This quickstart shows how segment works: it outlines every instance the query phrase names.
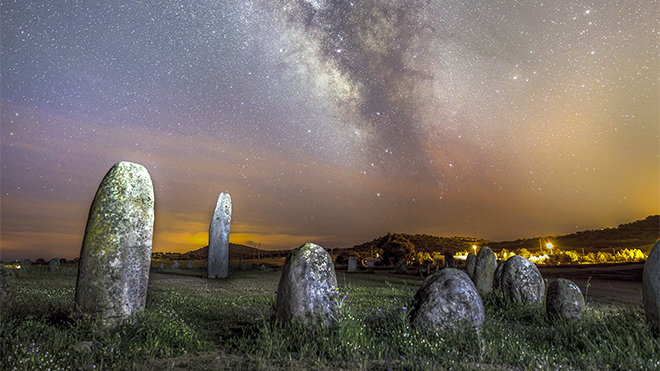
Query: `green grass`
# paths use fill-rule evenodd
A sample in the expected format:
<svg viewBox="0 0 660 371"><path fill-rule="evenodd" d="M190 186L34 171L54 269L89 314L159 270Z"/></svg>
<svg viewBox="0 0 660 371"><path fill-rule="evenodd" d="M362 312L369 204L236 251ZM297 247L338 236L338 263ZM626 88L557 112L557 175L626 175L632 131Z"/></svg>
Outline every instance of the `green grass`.
<svg viewBox="0 0 660 371"><path fill-rule="evenodd" d="M421 282L374 279L374 275L338 275L339 288L337 298L340 308L336 326L311 329L275 322L273 309L280 272L238 271L226 280L207 280L200 277L152 274L145 312L135 322L107 332L100 331L94 324L74 312L75 276L74 271L51 274L36 271L19 274L16 281L15 306L3 310L0 332L1 368L9 370L93 370L145 370L286 369L449 370L506 369L651 370L660 369L659 343L646 322L641 308L628 304L591 300L580 323L554 323L548 320L542 305L514 309L505 307L501 296L495 293L485 298L486 320L477 328L465 328L450 333L420 334L410 327L408 315L410 301Z"/></svg>

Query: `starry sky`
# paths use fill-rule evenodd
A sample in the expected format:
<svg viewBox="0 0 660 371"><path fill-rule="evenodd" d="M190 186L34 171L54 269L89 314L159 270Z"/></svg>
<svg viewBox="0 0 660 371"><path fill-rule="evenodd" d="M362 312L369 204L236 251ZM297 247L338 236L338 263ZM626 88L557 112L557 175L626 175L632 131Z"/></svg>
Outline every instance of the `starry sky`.
<svg viewBox="0 0 660 371"><path fill-rule="evenodd" d="M186 252L206 245L209 225L219 192L229 192L233 202L231 241L271 249L290 249L311 241L328 248L353 246L392 232L475 237L499 241L609 227L660 213L659 3L655 1L495 0L438 1L346 0L271 0L57 1L1 0L0 244L2 259L78 257L89 209L100 180L116 161L131 161L147 167L154 182L156 201L153 251Z"/></svg>

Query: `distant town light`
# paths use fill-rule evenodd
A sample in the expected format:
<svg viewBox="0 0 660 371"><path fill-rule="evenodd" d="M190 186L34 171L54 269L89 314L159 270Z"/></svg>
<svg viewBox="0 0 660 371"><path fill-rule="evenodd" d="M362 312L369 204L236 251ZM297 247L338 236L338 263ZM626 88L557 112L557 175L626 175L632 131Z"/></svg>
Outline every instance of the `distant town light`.
<svg viewBox="0 0 660 371"><path fill-rule="evenodd" d="M546 245L546 246L550 251L551 256L552 254L552 252L553 244L549 242Z"/></svg>

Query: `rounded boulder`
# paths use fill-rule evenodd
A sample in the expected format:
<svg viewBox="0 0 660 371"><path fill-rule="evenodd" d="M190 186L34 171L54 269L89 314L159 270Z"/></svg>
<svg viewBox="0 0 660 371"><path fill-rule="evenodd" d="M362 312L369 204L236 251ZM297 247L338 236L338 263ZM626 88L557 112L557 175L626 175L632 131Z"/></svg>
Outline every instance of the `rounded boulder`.
<svg viewBox="0 0 660 371"><path fill-rule="evenodd" d="M293 320L306 326L322 323L326 325L333 324L337 309L334 295L337 284L336 276L332 259L328 252L320 246L308 243L289 252L284 264L277 292L276 311L277 318L284 323L288 323Z"/></svg>
<svg viewBox="0 0 660 371"><path fill-rule="evenodd" d="M515 304L525 304L537 302L543 299L545 292L545 283L536 265L527 259L519 255L515 255L505 261L502 270L500 282L500 287L508 303Z"/></svg>
<svg viewBox="0 0 660 371"><path fill-rule="evenodd" d="M485 315L483 303L473 283L465 272L454 268L446 268L426 278L413 298L413 308L411 312L411 324L416 328L424 332L434 332L451 330L463 326L477 326L483 322Z"/></svg>
<svg viewBox="0 0 660 371"><path fill-rule="evenodd" d="M576 321L580 319L585 307L585 303L584 298L578 286L572 281L567 279L559 278L549 284L546 296L546 311L551 317L571 321Z"/></svg>

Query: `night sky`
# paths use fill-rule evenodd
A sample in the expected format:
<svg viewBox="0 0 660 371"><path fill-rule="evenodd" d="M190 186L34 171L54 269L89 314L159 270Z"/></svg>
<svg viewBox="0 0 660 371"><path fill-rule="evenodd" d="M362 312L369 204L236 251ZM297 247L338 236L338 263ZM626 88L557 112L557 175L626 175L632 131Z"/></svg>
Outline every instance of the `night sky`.
<svg viewBox="0 0 660 371"><path fill-rule="evenodd" d="M497 0L439 1L248 1L1 1L1 259L78 257L91 201L104 174L118 161L132 161L147 167L155 185L156 209L153 251L186 252L207 245L208 229L219 192L229 192L233 202L231 241L271 249L289 249L311 241L326 247L351 247L391 232L506 240L614 226L660 213L659 3L655 0L572 1Z"/></svg>

